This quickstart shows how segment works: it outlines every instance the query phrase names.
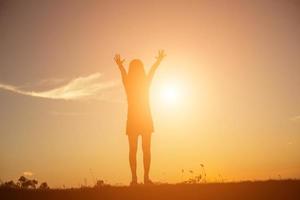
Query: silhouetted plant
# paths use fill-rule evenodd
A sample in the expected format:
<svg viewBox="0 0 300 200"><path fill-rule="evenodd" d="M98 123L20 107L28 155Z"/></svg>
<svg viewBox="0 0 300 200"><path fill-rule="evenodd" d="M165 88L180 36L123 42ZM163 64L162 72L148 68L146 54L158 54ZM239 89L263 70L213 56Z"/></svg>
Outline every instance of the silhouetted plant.
<svg viewBox="0 0 300 200"><path fill-rule="evenodd" d="M219 179L220 180L218 181L223 183L225 179L223 177L221 174L218 174Z"/></svg>
<svg viewBox="0 0 300 200"><path fill-rule="evenodd" d="M13 181L7 181L9 182L5 182L0 185L0 188L7 189L19 189L20 187L18 184Z"/></svg>
<svg viewBox="0 0 300 200"><path fill-rule="evenodd" d="M197 176L196 175L195 179L197 183L200 183L202 179L202 175L201 174Z"/></svg>
<svg viewBox="0 0 300 200"><path fill-rule="evenodd" d="M28 181L27 180L27 178L23 176L22 176L17 180L21 183Z"/></svg>
<svg viewBox="0 0 300 200"><path fill-rule="evenodd" d="M39 189L44 190L46 190L50 189L50 188L47 183L48 182L44 182L40 184Z"/></svg>
<svg viewBox="0 0 300 200"><path fill-rule="evenodd" d="M95 184L94 188L97 188L105 186L105 184L103 180L97 180L96 184Z"/></svg>
<svg viewBox="0 0 300 200"><path fill-rule="evenodd" d="M202 176L203 182L206 182L206 173L205 169L204 164L200 164L200 166L202 170Z"/></svg>
<svg viewBox="0 0 300 200"><path fill-rule="evenodd" d="M27 177L21 176L18 180L22 189L27 189L32 188L30 189L35 189L37 184L38 184L38 181L33 179L34 180L32 180L25 178Z"/></svg>
<svg viewBox="0 0 300 200"><path fill-rule="evenodd" d="M192 170L193 169L187 170L186 170L191 176L187 179L189 180L183 181L183 177L185 170L183 169L181 169L181 183L186 184L198 184L202 182L206 183L206 172L203 164L200 164L201 169L200 170L199 174L197 175L196 176L196 171Z"/></svg>

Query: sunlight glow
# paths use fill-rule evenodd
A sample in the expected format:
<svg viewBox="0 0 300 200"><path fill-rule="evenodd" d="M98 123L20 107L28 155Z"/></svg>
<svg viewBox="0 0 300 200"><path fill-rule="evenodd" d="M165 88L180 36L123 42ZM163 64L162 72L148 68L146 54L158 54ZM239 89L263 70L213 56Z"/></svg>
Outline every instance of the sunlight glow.
<svg viewBox="0 0 300 200"><path fill-rule="evenodd" d="M174 105L180 103L180 99L181 95L180 89L177 85L173 84L168 84L163 87L161 91L161 98L164 103L168 105Z"/></svg>

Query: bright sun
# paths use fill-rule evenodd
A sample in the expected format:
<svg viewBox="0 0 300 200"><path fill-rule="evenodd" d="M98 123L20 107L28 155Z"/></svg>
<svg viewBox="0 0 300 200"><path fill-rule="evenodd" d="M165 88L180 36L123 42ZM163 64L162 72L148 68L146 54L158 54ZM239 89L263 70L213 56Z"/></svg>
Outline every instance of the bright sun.
<svg viewBox="0 0 300 200"><path fill-rule="evenodd" d="M177 85L174 84L170 85L172 84L163 86L162 90L160 95L163 102L168 105L174 105L179 103L180 101L181 94L180 89Z"/></svg>

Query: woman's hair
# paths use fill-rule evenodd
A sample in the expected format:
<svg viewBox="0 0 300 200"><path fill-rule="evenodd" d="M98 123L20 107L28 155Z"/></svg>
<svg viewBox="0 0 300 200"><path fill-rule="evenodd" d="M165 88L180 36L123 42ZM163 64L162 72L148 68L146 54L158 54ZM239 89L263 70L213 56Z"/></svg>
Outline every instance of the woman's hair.
<svg viewBox="0 0 300 200"><path fill-rule="evenodd" d="M131 61L129 65L128 76L130 82L138 84L139 82L142 83L145 81L146 77L146 75L143 64L140 59L135 59Z"/></svg>

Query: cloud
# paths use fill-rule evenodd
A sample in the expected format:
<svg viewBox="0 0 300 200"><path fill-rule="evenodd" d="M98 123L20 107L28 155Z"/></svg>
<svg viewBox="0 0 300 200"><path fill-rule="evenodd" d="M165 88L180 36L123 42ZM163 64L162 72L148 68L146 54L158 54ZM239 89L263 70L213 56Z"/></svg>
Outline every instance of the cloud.
<svg viewBox="0 0 300 200"><path fill-rule="evenodd" d="M74 117L78 116L87 115L91 113L76 112L63 112L53 111L48 112L52 115L59 116L74 116Z"/></svg>
<svg viewBox="0 0 300 200"><path fill-rule="evenodd" d="M26 171L22 173L24 174L22 175L27 176L33 176L33 173L29 171Z"/></svg>
<svg viewBox="0 0 300 200"><path fill-rule="evenodd" d="M300 121L300 115L296 116L295 116L290 119L292 121Z"/></svg>
<svg viewBox="0 0 300 200"><path fill-rule="evenodd" d="M14 86L10 85L2 84L0 82L0 89L5 90L24 95L43 98L54 99L72 100L77 99L91 98L100 94L103 90L111 88L116 85L116 82L110 81L104 82L100 80L101 75L100 73L96 73L85 77L79 77L74 79L70 81L64 85L50 90L37 92L33 91L26 91ZM99 98L94 97L98 100Z"/></svg>

